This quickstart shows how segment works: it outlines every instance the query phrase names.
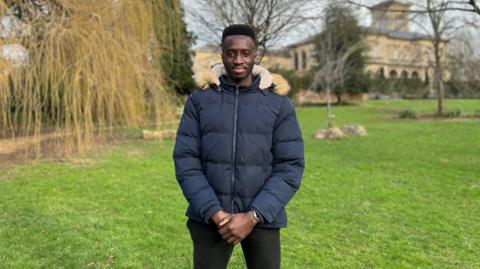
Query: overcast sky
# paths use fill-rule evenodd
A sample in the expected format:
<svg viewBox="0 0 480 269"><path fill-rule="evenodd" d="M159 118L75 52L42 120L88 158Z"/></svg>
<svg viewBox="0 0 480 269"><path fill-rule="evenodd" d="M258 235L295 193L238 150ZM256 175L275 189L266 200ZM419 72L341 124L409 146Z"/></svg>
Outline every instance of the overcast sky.
<svg viewBox="0 0 480 269"><path fill-rule="evenodd" d="M310 14L302 14L311 17L318 17L318 19L306 22L288 33L277 42L274 46L277 47L282 47L305 39L321 31L322 28L321 21L322 12L327 2L329 1L325 0L310 1L311 6L307 9ZM198 12L198 5L196 6L197 0L181 0L183 6L185 10L185 19L187 23L188 30L194 33L197 37L197 41L193 48L207 44L209 39L214 41L210 43L217 42L221 33L217 33L217 37L213 37L204 29L193 21L190 14L194 12ZM354 10L361 26L370 26L371 20L370 12L368 9L356 6ZM455 17L459 22L464 19L468 19L476 22L480 24L480 15L466 12L450 12L449 15ZM421 29L425 25L429 25L428 21L418 23L418 15L410 15L412 16L416 16L417 23L410 22L410 30L416 32L425 33L426 29ZM357 2L361 4L371 5L383 2L378 0L358 0ZM475 35L480 36L480 32L479 27L474 28L470 27L470 31ZM415 9L419 7L413 4L410 9ZM412 3L421 3L418 1L409 1ZM464 30L466 27L462 27ZM208 14L203 15L208 16Z"/></svg>
<svg viewBox="0 0 480 269"><path fill-rule="evenodd" d="M321 29L321 25L320 15L322 11L324 4L328 1L311 1L311 8L307 9L312 13L308 14L302 14L304 15L314 17L318 16L318 20L313 21L309 21L297 27L292 31L291 31L284 37L280 39L278 43L275 44L275 47L281 47L299 41L319 32ZM185 19L187 23L188 30L194 33L197 37L197 44L193 47L197 47L207 43L206 39L212 38L207 31L203 29L201 25L197 25L191 17L190 14L198 11L196 4L197 4L197 0L181 0L183 6L186 14ZM221 33L218 33L216 39L220 37ZM206 13L205 16L209 16Z"/></svg>

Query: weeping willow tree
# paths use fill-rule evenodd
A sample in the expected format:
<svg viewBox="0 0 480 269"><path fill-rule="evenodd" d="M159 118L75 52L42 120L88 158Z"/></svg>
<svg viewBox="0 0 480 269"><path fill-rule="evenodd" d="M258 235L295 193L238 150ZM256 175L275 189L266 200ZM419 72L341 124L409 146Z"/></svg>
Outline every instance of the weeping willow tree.
<svg viewBox="0 0 480 269"><path fill-rule="evenodd" d="M0 61L2 68L0 80L0 136L30 136L37 141L47 132L61 138L66 148L84 151L92 145L94 138L108 133L117 127L135 127L148 122L156 124L174 117L171 95L165 86L165 72L160 62L154 61L165 51L154 48L162 47L161 42L172 38L168 35L155 30L155 25L172 10L160 7L159 1L143 0L57 0L45 1L23 0L2 0L0 4L0 15L13 17L21 23L23 29L1 40L1 44L16 43L23 45L28 51L28 62L20 67L15 67L4 61Z"/></svg>

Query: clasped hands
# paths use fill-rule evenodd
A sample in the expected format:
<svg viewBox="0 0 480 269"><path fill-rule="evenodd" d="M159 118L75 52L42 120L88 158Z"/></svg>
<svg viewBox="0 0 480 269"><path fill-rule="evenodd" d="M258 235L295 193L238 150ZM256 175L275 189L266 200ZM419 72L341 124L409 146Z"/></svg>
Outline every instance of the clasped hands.
<svg viewBox="0 0 480 269"><path fill-rule="evenodd" d="M230 214L222 210L221 210L212 215L211 219L216 225L220 234L224 240L231 244L236 244L240 242L250 234L257 222L252 213L252 212L234 214Z"/></svg>

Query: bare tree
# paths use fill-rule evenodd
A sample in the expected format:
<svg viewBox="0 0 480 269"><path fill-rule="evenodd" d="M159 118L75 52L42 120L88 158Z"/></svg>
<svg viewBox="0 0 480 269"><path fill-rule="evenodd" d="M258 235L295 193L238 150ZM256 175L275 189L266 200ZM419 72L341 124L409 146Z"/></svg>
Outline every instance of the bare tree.
<svg viewBox="0 0 480 269"><path fill-rule="evenodd" d="M441 5L437 6L433 9L422 8L418 8L408 11L414 13L423 13L425 14L430 12L453 11L459 11L470 12L475 13L480 15L480 6L479 1L475 0L458 0L454 1L444 1L449 3L446 5ZM372 9L372 5L359 0L345 0L345 2L358 6L364 7L368 9ZM403 10L399 10L395 12L406 12Z"/></svg>
<svg viewBox="0 0 480 269"><path fill-rule="evenodd" d="M415 24L429 34L432 47L432 58L429 58L430 67L433 71L432 85L437 94L437 114L443 114L444 112L445 80L447 75L447 48L446 44L449 37L452 37L454 33L469 23L467 19L461 19L448 12L459 11L463 11L455 6L462 1L444 0L425 0L416 4L419 11L420 10L425 10L427 23L423 20L421 15L414 20Z"/></svg>
<svg viewBox="0 0 480 269"><path fill-rule="evenodd" d="M448 69L451 76L451 82L449 85L450 94L460 97L473 97L477 98L480 97L480 53L476 49L477 45L480 41L480 31L461 31L456 35L453 46L450 46L449 53Z"/></svg>
<svg viewBox="0 0 480 269"><path fill-rule="evenodd" d="M312 19L315 17L308 17L310 4L308 0L219 0L215 1L209 0L191 0L188 5L187 12L190 20L194 23L202 27L210 33L205 33L206 38L220 40L221 31L228 25L239 23L251 25L257 33L259 49L258 61L260 62L267 49L281 39L285 37L287 33L306 20Z"/></svg>
<svg viewBox="0 0 480 269"><path fill-rule="evenodd" d="M433 69L433 80L432 82L438 98L437 109L437 114L443 114L444 110L444 73L445 67L444 65L447 47L442 47L441 45L447 32L453 27L453 21L449 20L445 15L446 10L440 7L448 5L448 0L426 0L426 5L425 10L427 10L428 19L430 23L430 27L433 33L430 40L432 44L433 52L433 62L430 58L430 65Z"/></svg>
<svg viewBox="0 0 480 269"><path fill-rule="evenodd" d="M476 0L469 0L468 3L471 7L473 11L474 12L478 14L480 14L480 7Z"/></svg>
<svg viewBox="0 0 480 269"><path fill-rule="evenodd" d="M318 69L316 69L313 75L313 80L309 88L311 90L320 88L326 91L327 97L327 127L332 129L334 116L332 113L331 102L332 90L341 85L347 80L352 66L348 59L350 55L361 49L361 42L357 43L345 49L339 49L336 42L334 33L330 31L325 31L321 36L316 51L318 62Z"/></svg>

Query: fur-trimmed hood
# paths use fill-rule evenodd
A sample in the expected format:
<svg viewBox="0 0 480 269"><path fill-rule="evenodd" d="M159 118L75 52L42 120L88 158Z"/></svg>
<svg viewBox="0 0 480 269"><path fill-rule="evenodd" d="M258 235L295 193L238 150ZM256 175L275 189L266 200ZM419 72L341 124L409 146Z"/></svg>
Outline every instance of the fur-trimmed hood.
<svg viewBox="0 0 480 269"><path fill-rule="evenodd" d="M262 67L258 65L254 65L252 72L253 75L260 75L260 84L259 86L261 90L265 90L270 88L277 94L281 96L287 95L290 90L290 86L287 80L282 76L278 74L270 73L267 69ZM210 71L200 75L198 79L199 84L207 86L219 86L220 82L219 77L226 74L225 68L223 64L217 64L212 67ZM202 89L206 89L209 87L202 87Z"/></svg>

